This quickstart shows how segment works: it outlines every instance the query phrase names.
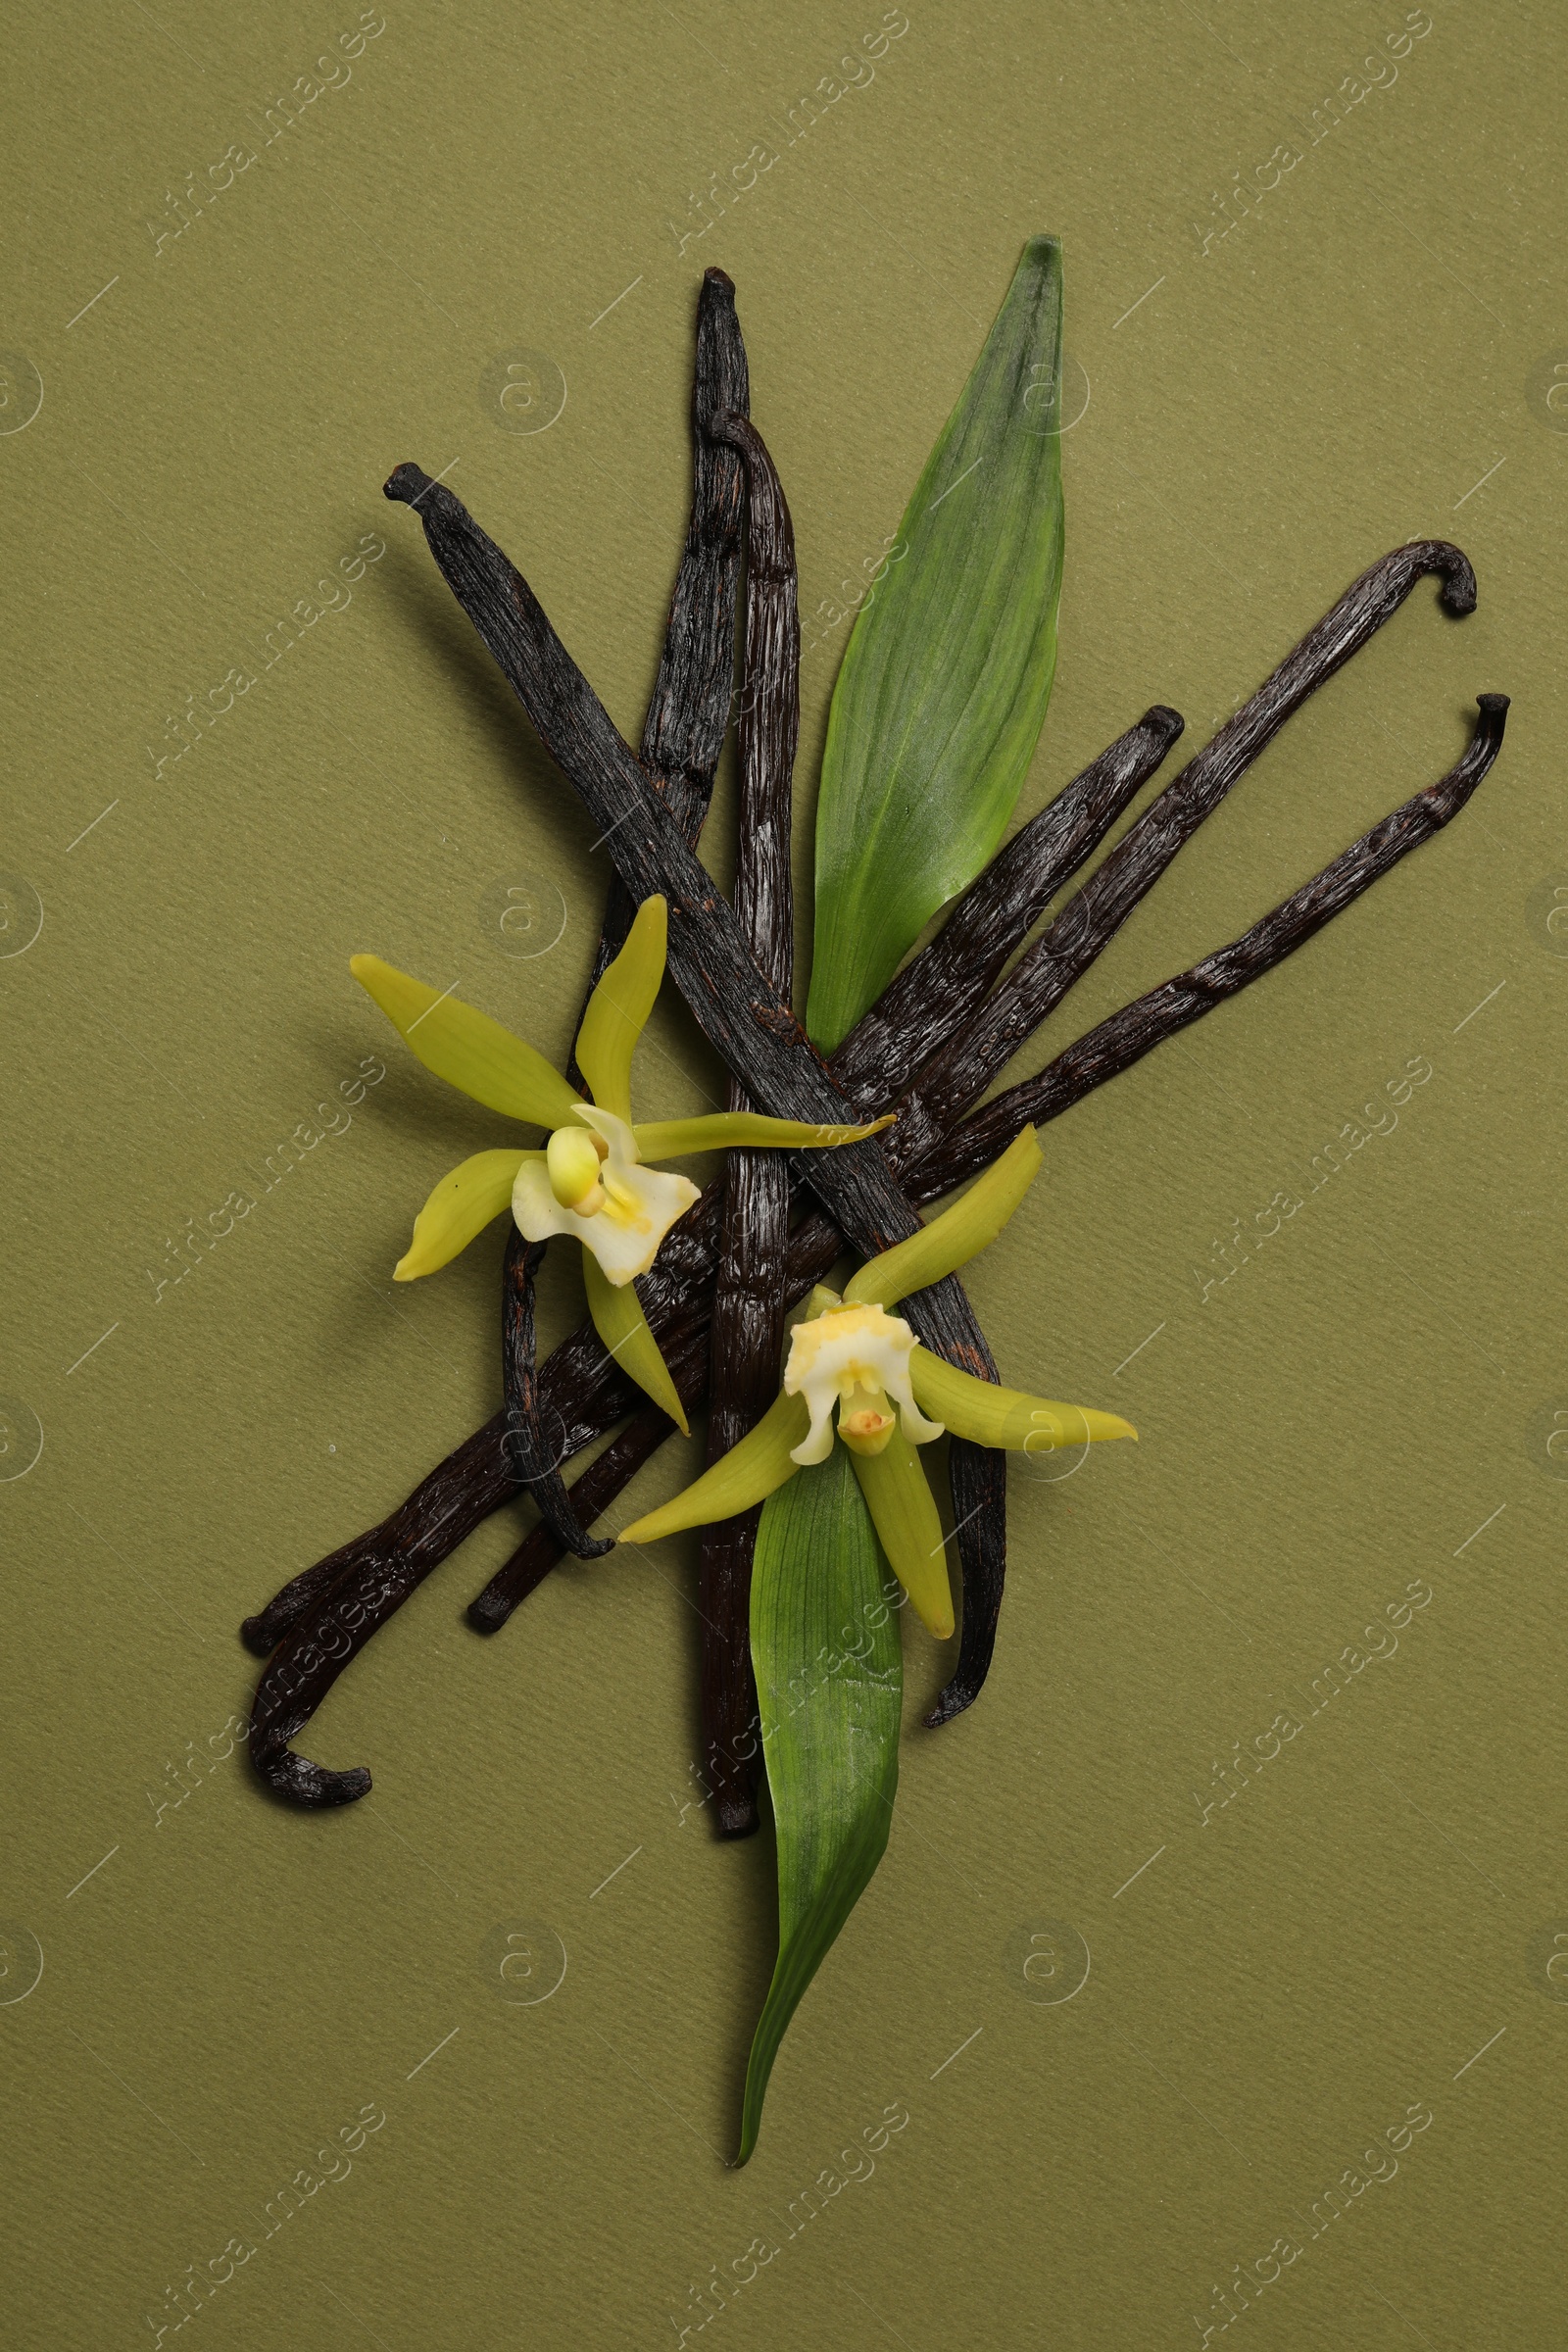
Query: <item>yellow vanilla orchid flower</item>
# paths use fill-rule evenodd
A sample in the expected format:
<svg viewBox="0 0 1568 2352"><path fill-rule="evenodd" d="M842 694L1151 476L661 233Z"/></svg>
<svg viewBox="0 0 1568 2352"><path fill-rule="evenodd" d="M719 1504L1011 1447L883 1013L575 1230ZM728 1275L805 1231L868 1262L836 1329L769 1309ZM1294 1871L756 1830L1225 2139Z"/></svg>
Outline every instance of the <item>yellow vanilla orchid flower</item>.
<svg viewBox="0 0 1568 2352"><path fill-rule="evenodd" d="M918 1234L861 1265L841 1297L818 1285L793 1330L779 1397L754 1429L681 1494L625 1528L619 1541L647 1544L686 1528L727 1518L764 1499L805 1465L822 1462L832 1450L834 1412L883 1549L925 1626L940 1640L954 1634L954 1614L940 1516L915 1449L948 1432L989 1446L1035 1453L1080 1444L1137 1437L1130 1423L1114 1415L1050 1401L982 1381L934 1355L890 1308L910 1294L956 1270L995 1238L1022 1200L1042 1161L1033 1127L1026 1129L972 1188Z"/></svg>
<svg viewBox="0 0 1568 2352"><path fill-rule="evenodd" d="M666 1233L700 1196L689 1178L646 1164L649 1158L681 1156L729 1148L821 1149L859 1140L890 1124L815 1125L749 1113L719 1113L666 1122L632 1123L630 1090L631 1057L663 980L667 941L666 901L656 895L642 902L623 947L591 993L576 1041L576 1056L593 1098L586 1102L539 1053L486 1015L367 955L353 956L350 969L428 1069L489 1108L548 1132L545 1149L498 1148L469 1156L439 1182L417 1216L409 1250L393 1271L395 1280L410 1281L445 1266L509 1205L519 1231L532 1243L564 1235L580 1241L590 1313L605 1345L620 1366L686 1432L685 1411L632 1285L651 1268Z"/></svg>

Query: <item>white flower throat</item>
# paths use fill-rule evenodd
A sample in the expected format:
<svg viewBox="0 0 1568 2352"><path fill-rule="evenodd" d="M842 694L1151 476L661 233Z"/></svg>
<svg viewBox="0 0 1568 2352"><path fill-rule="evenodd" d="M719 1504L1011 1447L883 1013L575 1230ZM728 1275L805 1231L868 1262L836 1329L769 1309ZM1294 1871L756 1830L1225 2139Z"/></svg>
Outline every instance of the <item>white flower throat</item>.
<svg viewBox="0 0 1568 2352"><path fill-rule="evenodd" d="M686 1177L643 1165L632 1127L614 1114L584 1103L576 1115L583 1124L560 1127L550 1135L544 1155L527 1157L518 1168L513 1192L513 1210L518 1229L532 1243L566 1234L583 1242L611 1283L619 1288L650 1269L665 1234L699 1197L699 1188Z"/></svg>
<svg viewBox="0 0 1568 2352"><path fill-rule="evenodd" d="M908 1324L877 1304L835 1301L795 1327L783 1381L785 1394L804 1396L811 1418L808 1433L790 1457L803 1467L826 1460L833 1445L832 1413L838 1407L838 1433L853 1449L877 1454L888 1445L894 1428L890 1402L897 1405L905 1439L918 1446L943 1436L943 1425L926 1419L919 1411L910 1387L909 1358L918 1342Z"/></svg>

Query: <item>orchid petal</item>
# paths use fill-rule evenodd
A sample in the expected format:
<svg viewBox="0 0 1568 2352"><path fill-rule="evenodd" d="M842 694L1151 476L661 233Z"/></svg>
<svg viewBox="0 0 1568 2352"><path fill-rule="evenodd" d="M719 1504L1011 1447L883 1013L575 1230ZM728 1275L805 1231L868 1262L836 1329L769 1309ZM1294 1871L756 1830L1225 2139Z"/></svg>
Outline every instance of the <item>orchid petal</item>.
<svg viewBox="0 0 1568 2352"><path fill-rule="evenodd" d="M623 948L601 976L590 997L576 1040L576 1058L598 1106L628 1122L631 1116L630 1070L633 1052L655 1003L663 976L667 943L666 900L657 895L642 901Z"/></svg>
<svg viewBox="0 0 1568 2352"><path fill-rule="evenodd" d="M876 1302L888 1306L954 1272L994 1241L1019 1205L1042 1163L1033 1126L1024 1128L1009 1147L961 1198L927 1224L921 1232L864 1263L852 1278L845 1291L846 1300Z"/></svg>
<svg viewBox="0 0 1568 2352"><path fill-rule="evenodd" d="M638 1124L634 1131L643 1158L661 1160L729 1148L824 1149L863 1140L894 1123L893 1114L859 1126L819 1124L777 1119L759 1113L718 1112L681 1120Z"/></svg>
<svg viewBox="0 0 1568 2352"><path fill-rule="evenodd" d="M932 1443L944 1434L946 1425L935 1417L927 1419L922 1412L912 1389L909 1369L913 1353L922 1352L918 1343L910 1356L898 1366L884 1384L888 1396L900 1407L900 1424L905 1439L916 1446Z"/></svg>
<svg viewBox="0 0 1568 2352"><path fill-rule="evenodd" d="M684 1529L726 1519L761 1501L793 1476L797 1467L792 1450L808 1419L804 1398L781 1395L755 1427L690 1486L666 1504L637 1520L623 1531L619 1541L648 1544Z"/></svg>
<svg viewBox="0 0 1568 2352"><path fill-rule="evenodd" d="M483 1013L446 993L442 995L371 955L352 956L350 970L393 1023L416 1056L432 1072L491 1109L549 1130L571 1120L580 1101L561 1075L534 1049Z"/></svg>
<svg viewBox="0 0 1568 2352"><path fill-rule="evenodd" d="M1126 1420L1108 1413L1052 1401L984 1382L950 1364L917 1344L908 1361L909 1380L921 1407L940 1417L952 1434L991 1447L1036 1453L1096 1442L1138 1437L1135 1429Z"/></svg>
<svg viewBox="0 0 1568 2352"><path fill-rule="evenodd" d="M539 1161L543 1155L513 1150L490 1150L468 1157L440 1180L417 1216L409 1249L394 1270L394 1280L409 1281L432 1273L455 1258L481 1231L510 1205L518 1169L525 1160Z"/></svg>
<svg viewBox="0 0 1568 2352"><path fill-rule="evenodd" d="M953 1637L955 1621L940 1516L919 1455L898 1428L885 1447L873 1456L846 1448L886 1555L927 1630L943 1642Z"/></svg>
<svg viewBox="0 0 1568 2352"><path fill-rule="evenodd" d="M584 1250L583 1268L589 1310L600 1338L614 1361L676 1424L683 1435L690 1435L684 1406L631 1283L612 1287L595 1258Z"/></svg>

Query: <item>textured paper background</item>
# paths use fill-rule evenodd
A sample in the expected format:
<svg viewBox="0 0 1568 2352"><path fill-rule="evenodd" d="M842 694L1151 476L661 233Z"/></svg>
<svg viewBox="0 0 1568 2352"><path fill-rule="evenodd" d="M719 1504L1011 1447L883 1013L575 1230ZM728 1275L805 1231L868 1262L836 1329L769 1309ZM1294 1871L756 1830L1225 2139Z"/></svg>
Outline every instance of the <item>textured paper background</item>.
<svg viewBox="0 0 1568 2352"><path fill-rule="evenodd" d="M1544 2345L1558 2333L1568 2030L1558 1170L1565 309L1561 38L1547 10L1260 5L443 10L386 15L291 127L265 113L362 22L272 0L242 12L126 1L13 20L0 492L10 561L4 996L8 2343L67 2347ZM240 1620L290 1572L369 1521L494 1406L496 1235L427 1285L387 1275L433 1178L494 1124L425 1078L348 978L362 947L461 991L560 1054L606 878L589 832L380 482L404 458L451 482L524 567L620 724L638 726L683 526L690 328L700 271L734 275L753 375L800 536L808 651L802 845L846 587L893 529L1029 231L1051 228L1066 251L1069 342L1088 411L1065 441L1068 554L1056 698L1021 814L1156 698L1187 713L1191 749L1369 562L1413 535L1453 534L1475 562L1480 607L1452 623L1425 586L1346 675L1310 704L1054 1019L1035 1057L1219 942L1422 782L1442 773L1473 696L1515 697L1502 759L1472 807L1282 972L1088 1102L1045 1137L1046 1174L973 1294L1013 1379L1136 1418L1144 1441L1060 1483L1014 1481L1012 1577L983 1702L940 1736L915 1721L941 1673L918 1630L889 1856L775 2071L762 2141L745 2173L724 2170L772 1941L766 1838L722 1848L696 1797L691 1557L555 1575L501 1638L481 1641L461 1610L516 1538L505 1512L426 1587L345 1679L304 1743L375 1792L343 1813L306 1818L266 1801L241 1753ZM641 1063L645 1102L694 1108L713 1070L677 1008ZM263 1191L267 1156L375 1055L353 1120ZM548 429L509 430L497 386L520 347L564 378ZM281 2219L279 2193L362 2109L385 2116L351 2169ZM530 2006L500 1974L506 1935L544 1923L568 1967ZM507 889L558 892L564 927L532 960L503 952ZM1312 1158L1422 1059L1431 1074L1335 1174ZM267 633L359 548L385 543L271 666ZM1431 2110L1396 2172L1316 2203L1411 2106ZM908 2124L850 2180L843 2152L901 2101ZM1418 1582L1431 1598L1369 1658L1363 1629ZM576 1311L570 1269L552 1269L552 1330Z"/></svg>

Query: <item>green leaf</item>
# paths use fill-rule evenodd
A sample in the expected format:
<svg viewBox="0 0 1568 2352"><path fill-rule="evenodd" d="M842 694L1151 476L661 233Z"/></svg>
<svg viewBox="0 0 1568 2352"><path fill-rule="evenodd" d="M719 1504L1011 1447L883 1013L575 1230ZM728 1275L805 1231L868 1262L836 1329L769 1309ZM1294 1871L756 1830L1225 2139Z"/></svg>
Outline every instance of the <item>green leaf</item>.
<svg viewBox="0 0 1568 2352"><path fill-rule="evenodd" d="M751 1600L751 1641L776 1831L779 1884L779 1952L772 1981L754 2039L745 2090L739 2162L745 2164L756 2145L767 2082L780 2042L797 2005L881 1859L887 1843L898 1772L902 1663L897 1592L844 1447L836 1446L826 1463L803 1470L765 1503L757 1540Z"/></svg>
<svg viewBox="0 0 1568 2352"><path fill-rule="evenodd" d="M1054 668L1062 547L1059 428L1061 269L1058 241L1042 235L1029 240L985 347L933 451L901 524L896 556L857 620L833 696L822 766L816 829L814 952L807 1022L813 1044L830 1053L879 995L933 913L973 880L995 852L1011 817L1043 724Z"/></svg>

